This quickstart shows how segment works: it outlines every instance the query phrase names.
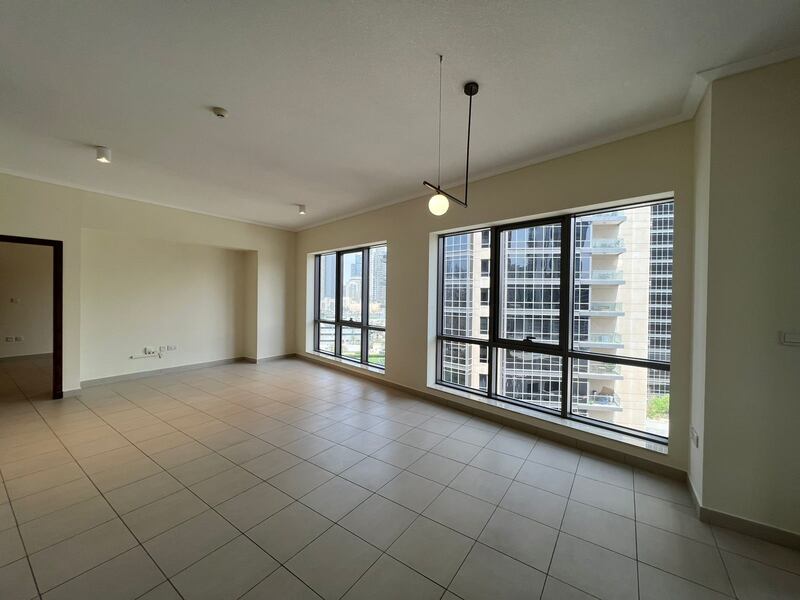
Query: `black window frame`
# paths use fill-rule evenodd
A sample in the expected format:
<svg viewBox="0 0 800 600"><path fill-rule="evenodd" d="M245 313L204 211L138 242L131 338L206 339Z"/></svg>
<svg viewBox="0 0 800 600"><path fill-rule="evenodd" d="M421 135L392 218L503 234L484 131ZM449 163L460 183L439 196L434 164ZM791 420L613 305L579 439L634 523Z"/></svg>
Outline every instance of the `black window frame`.
<svg viewBox="0 0 800 600"><path fill-rule="evenodd" d="M576 283L575 247L573 243L576 221L582 217L619 210L670 203L674 203L674 196L600 209L572 212L548 218L541 218L486 227L477 227L438 235L436 327L436 363L435 380L437 385L542 412L667 446L670 438L572 413L573 382L572 377L573 361L581 359L650 369L671 373L671 361L628 357L573 349L572 329L575 317L573 298L573 287ZM538 342L532 339L516 340L500 337L500 303L501 285L500 245L503 231L553 224L561 224L559 323L559 338L557 344ZM446 237L490 231L489 310L489 339L442 334L444 310L443 295L445 241ZM530 352L561 357L561 410L554 410L513 399L498 392L497 369L499 351L504 349ZM486 391L447 382L442 379L442 345L444 341L477 345L488 350L488 383Z"/></svg>
<svg viewBox="0 0 800 600"><path fill-rule="evenodd" d="M385 370L385 355L383 364L369 362L369 342L370 332L382 332L386 337L386 324L378 325L369 323L370 269L370 251L376 248L387 248L388 257L388 245L383 243L359 247L319 253L314 256L314 321L313 346L315 352L379 370ZM361 316L360 320L342 318L342 259L344 255L361 253L362 260L361 279ZM324 319L320 317L321 284L320 279L321 271L320 264L323 257L335 255L336 272L335 277L335 319ZM360 329L361 338L360 359L356 360L342 354L342 328ZM334 329L334 353L329 352L320 348L320 335L321 325L332 325Z"/></svg>

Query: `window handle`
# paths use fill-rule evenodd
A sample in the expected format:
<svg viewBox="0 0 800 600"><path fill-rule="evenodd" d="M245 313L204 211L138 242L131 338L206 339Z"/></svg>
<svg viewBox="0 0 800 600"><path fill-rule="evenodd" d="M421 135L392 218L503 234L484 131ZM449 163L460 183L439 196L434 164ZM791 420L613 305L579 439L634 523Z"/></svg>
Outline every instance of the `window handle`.
<svg viewBox="0 0 800 600"><path fill-rule="evenodd" d="M524 341L535 341L537 338L534 336L526 336L524 339Z"/></svg>

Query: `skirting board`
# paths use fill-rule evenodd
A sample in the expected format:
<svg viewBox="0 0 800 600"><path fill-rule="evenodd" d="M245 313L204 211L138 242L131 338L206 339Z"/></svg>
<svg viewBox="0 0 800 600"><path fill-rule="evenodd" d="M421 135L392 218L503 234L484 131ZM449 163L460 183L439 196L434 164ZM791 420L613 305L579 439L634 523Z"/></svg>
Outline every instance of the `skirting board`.
<svg viewBox="0 0 800 600"><path fill-rule="evenodd" d="M199 369L226 365L241 362L245 362L253 364L259 364L284 358L293 357L295 354L288 354L271 357L261 358L257 360L249 357L240 357L178 366L139 372L81 381L81 388L110 384L138 379ZM73 396L81 390L70 390ZM67 393L65 390L64 394L66 397Z"/></svg>
<svg viewBox="0 0 800 600"><path fill-rule="evenodd" d="M688 480L688 485L697 516L703 522L711 525L725 528L769 542L795 549L800 551L800 534L792 532L768 525L705 507L699 502L693 485Z"/></svg>
<svg viewBox="0 0 800 600"><path fill-rule="evenodd" d="M8 362L12 362L17 360L46 359L52 359L53 353L39 353L41 354L18 355L14 356L0 357L0 363Z"/></svg>

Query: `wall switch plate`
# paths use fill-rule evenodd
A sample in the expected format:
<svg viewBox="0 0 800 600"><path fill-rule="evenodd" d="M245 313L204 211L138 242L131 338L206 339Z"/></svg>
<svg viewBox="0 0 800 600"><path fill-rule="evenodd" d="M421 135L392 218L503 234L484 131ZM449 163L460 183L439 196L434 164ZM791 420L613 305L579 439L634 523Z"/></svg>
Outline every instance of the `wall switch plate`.
<svg viewBox="0 0 800 600"><path fill-rule="evenodd" d="M20 342L24 341L24 337L22 336L15 336L14 341L16 342Z"/></svg>
<svg viewBox="0 0 800 600"><path fill-rule="evenodd" d="M5 342L9 343L13 343L14 341L14 337L12 336L6 336L5 338Z"/></svg>
<svg viewBox="0 0 800 600"><path fill-rule="evenodd" d="M177 350L177 346L175 345L167 345L166 349L168 350L166 351L173 351Z"/></svg>
<svg viewBox="0 0 800 600"><path fill-rule="evenodd" d="M146 346L144 349L144 354L147 355L152 355L157 353L156 348L153 346Z"/></svg>
<svg viewBox="0 0 800 600"><path fill-rule="evenodd" d="M690 427L690 439L695 448L699 448L699 435L694 426Z"/></svg>
<svg viewBox="0 0 800 600"><path fill-rule="evenodd" d="M163 345L162 345L158 347L159 352L165 352L167 349L167 347Z"/></svg>

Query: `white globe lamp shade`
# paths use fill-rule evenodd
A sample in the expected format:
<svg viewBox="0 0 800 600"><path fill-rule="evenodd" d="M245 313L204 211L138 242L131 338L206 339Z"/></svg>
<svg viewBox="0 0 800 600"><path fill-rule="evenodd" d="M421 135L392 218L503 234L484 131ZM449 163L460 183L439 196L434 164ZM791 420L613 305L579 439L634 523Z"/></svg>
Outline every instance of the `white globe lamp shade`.
<svg viewBox="0 0 800 600"><path fill-rule="evenodd" d="M431 197L428 204L429 211L435 216L439 216L444 215L448 211L449 207L449 201L447 197L441 194L436 194Z"/></svg>

